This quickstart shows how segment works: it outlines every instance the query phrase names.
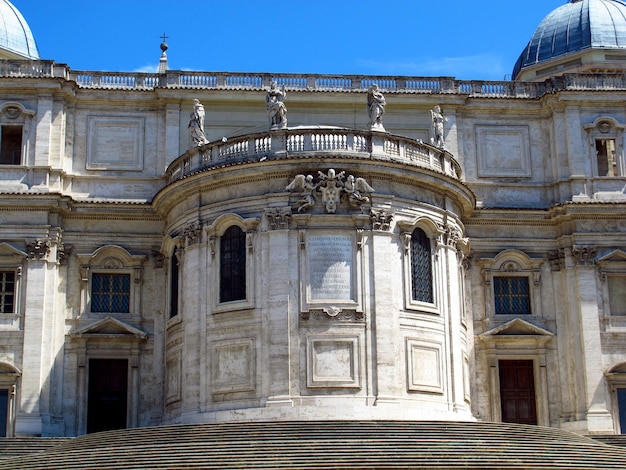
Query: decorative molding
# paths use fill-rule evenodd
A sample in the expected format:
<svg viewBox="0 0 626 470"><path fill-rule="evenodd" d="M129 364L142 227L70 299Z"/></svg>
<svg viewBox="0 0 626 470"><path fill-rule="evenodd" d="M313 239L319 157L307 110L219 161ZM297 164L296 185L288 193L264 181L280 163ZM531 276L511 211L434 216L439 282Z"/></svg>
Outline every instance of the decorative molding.
<svg viewBox="0 0 626 470"><path fill-rule="evenodd" d="M595 263L595 257L597 253L597 248L593 246L586 246L576 245L572 247L572 255L577 265L582 266L593 266Z"/></svg>
<svg viewBox="0 0 626 470"><path fill-rule="evenodd" d="M157 269L162 269L164 266L165 255L161 252L157 250L152 250L152 255L154 259L154 267Z"/></svg>
<svg viewBox="0 0 626 470"><path fill-rule="evenodd" d="M548 260L550 264L552 271L562 271L565 267L565 249L559 249L548 253Z"/></svg>
<svg viewBox="0 0 626 470"><path fill-rule="evenodd" d="M391 223L393 220L393 214L387 212L383 210L378 211L373 209L370 212L370 218L372 222L372 226L373 230L382 231L390 231L391 227Z"/></svg>
<svg viewBox="0 0 626 470"><path fill-rule="evenodd" d="M279 208L269 208L265 209L265 215L268 221L269 228L272 230L279 230L287 229L292 215L292 211L291 207L283 207Z"/></svg>
<svg viewBox="0 0 626 470"><path fill-rule="evenodd" d="M327 306L329 307L317 308L312 308L307 311L301 312L300 317L302 321L310 321L319 320L323 321L334 320L341 322L360 322L364 321L365 317L364 313L352 308L342 308L335 306Z"/></svg>
<svg viewBox="0 0 626 470"><path fill-rule="evenodd" d="M50 252L51 243L49 239L38 239L36 240L31 240L26 242L26 245L28 257L29 260L46 260Z"/></svg>
<svg viewBox="0 0 626 470"><path fill-rule="evenodd" d="M183 236L185 239L188 245L193 245L200 242L202 231L202 224L197 221L184 228L183 232Z"/></svg>

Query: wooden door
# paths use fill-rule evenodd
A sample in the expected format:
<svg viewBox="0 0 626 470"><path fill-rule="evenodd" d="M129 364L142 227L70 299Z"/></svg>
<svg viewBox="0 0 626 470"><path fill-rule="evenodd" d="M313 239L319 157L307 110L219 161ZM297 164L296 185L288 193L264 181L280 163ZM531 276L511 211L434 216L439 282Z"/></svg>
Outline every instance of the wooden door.
<svg viewBox="0 0 626 470"><path fill-rule="evenodd" d="M500 387L500 393L502 417L502 422L537 425L537 418L535 392L533 360L499 360Z"/></svg>
<svg viewBox="0 0 626 470"><path fill-rule="evenodd" d="M127 405L128 361L124 359L90 359L89 365L88 409L87 426L87 433L127 428Z"/></svg>

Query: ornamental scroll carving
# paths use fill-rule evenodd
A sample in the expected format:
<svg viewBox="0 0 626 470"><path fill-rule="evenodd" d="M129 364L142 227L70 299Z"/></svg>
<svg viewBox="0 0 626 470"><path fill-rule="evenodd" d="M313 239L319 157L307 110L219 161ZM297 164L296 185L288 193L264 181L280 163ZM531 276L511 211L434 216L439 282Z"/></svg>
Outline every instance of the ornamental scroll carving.
<svg viewBox="0 0 626 470"><path fill-rule="evenodd" d="M183 235L186 240L188 245L192 245L197 243L200 241L202 229L202 225L198 222L195 222L184 228Z"/></svg>
<svg viewBox="0 0 626 470"><path fill-rule="evenodd" d="M586 266L590 266L595 264L595 257L597 252L597 248L592 246L574 246L572 249L572 254L578 266L579 265Z"/></svg>
<svg viewBox="0 0 626 470"><path fill-rule="evenodd" d="M301 312L300 317L302 321L316 320L321 321L333 319L337 321L348 322L359 322L364 320L364 313L355 309L345 308L341 308L334 306L330 306L322 308L314 308L304 312Z"/></svg>
<svg viewBox="0 0 626 470"><path fill-rule="evenodd" d="M372 226L373 230L384 231L389 231L391 228L391 223L393 219L393 214L389 213L385 211L380 211L370 210L370 218L372 222Z"/></svg>
<svg viewBox="0 0 626 470"><path fill-rule="evenodd" d="M346 176L344 170L338 173L332 168L325 173L318 171L318 179L310 175L297 174L285 189L289 191L300 191L300 198L292 207L299 213L310 209L317 203L317 196L321 195L322 202L327 213L336 213L338 205L345 199L353 209L361 209L370 202L370 198L363 193L370 194L375 191L364 178L351 175Z"/></svg>
<svg viewBox="0 0 626 470"><path fill-rule="evenodd" d="M268 221L269 228L272 230L284 229L288 228L289 222L291 218L292 214L291 207L285 208L269 208L265 210L265 214Z"/></svg>
<svg viewBox="0 0 626 470"><path fill-rule="evenodd" d="M46 259L50 251L51 243L48 239L42 240L39 239L37 240L27 242L26 246L28 255L28 259L33 260L42 260Z"/></svg>

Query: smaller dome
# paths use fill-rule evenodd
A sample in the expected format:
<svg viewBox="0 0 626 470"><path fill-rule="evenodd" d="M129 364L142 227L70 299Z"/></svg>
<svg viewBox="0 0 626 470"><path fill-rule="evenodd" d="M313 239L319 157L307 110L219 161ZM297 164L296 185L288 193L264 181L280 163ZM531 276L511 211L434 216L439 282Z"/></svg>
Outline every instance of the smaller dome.
<svg viewBox="0 0 626 470"><path fill-rule="evenodd" d="M16 7L7 0L0 0L0 58L17 58L39 60L39 55L33 34L24 18Z"/></svg>
<svg viewBox="0 0 626 470"><path fill-rule="evenodd" d="M519 58L513 70L513 77L517 78L523 69L537 65L563 57L569 54L579 53L591 49L621 49L626 50L626 0L572 0L566 4L554 10L543 19L535 31Z"/></svg>

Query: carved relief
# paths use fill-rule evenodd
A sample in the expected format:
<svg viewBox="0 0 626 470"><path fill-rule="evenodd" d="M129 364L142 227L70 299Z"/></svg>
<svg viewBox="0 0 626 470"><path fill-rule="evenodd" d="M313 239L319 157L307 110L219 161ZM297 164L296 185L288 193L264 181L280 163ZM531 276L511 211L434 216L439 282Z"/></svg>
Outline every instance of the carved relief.
<svg viewBox="0 0 626 470"><path fill-rule="evenodd" d="M335 306L329 306L327 307L310 309L310 310L301 313L300 318L304 321L323 321L334 320L342 322L364 321L364 313L356 310L355 308L349 309L342 308Z"/></svg>
<svg viewBox="0 0 626 470"><path fill-rule="evenodd" d="M186 240L188 245L192 245L197 243L200 241L202 229L202 225L197 221L192 224L184 228L183 235Z"/></svg>
<svg viewBox="0 0 626 470"><path fill-rule="evenodd" d="M265 215L268 221L270 229L275 230L280 229L284 229L288 228L289 222L291 218L292 212L290 207L285 208L269 208L265 210Z"/></svg>
<svg viewBox="0 0 626 470"><path fill-rule="evenodd" d="M548 260L550 264L552 271L559 271L565 268L565 253L563 249L559 249L548 253Z"/></svg>
<svg viewBox="0 0 626 470"><path fill-rule="evenodd" d="M384 211L380 211L370 210L370 218L372 222L372 226L373 230L384 231L389 231L391 227L391 223L393 219L393 214Z"/></svg>
<svg viewBox="0 0 626 470"><path fill-rule="evenodd" d="M574 246L572 249L572 254L574 258L577 265L589 266L595 264L595 258L597 251L596 247L590 246Z"/></svg>
<svg viewBox="0 0 626 470"><path fill-rule="evenodd" d="M27 242L26 247L27 247L28 259L33 260L42 260L46 259L50 251L51 244L48 239L42 240L36 240Z"/></svg>
<svg viewBox="0 0 626 470"><path fill-rule="evenodd" d="M316 202L316 192L321 193L323 203L327 213L336 213L337 207L343 199L345 197L352 208L361 209L367 204L369 204L370 198L362 194L376 191L364 179L353 175L345 176L345 170L337 173L331 168L325 173L318 171L318 178L317 182L312 175L297 174L290 184L286 186L286 190L301 190L301 198L294 204L293 208L299 212L307 210L314 206Z"/></svg>

